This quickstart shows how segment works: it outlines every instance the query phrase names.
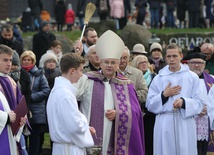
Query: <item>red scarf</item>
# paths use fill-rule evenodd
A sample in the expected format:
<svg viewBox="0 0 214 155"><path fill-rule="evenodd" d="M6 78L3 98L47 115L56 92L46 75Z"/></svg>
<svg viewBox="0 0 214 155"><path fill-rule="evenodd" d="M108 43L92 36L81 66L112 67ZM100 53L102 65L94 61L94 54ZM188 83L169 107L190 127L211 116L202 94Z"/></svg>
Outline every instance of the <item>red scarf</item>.
<svg viewBox="0 0 214 155"><path fill-rule="evenodd" d="M27 72L35 66L34 64L32 65L26 66L22 66L22 68L24 68Z"/></svg>

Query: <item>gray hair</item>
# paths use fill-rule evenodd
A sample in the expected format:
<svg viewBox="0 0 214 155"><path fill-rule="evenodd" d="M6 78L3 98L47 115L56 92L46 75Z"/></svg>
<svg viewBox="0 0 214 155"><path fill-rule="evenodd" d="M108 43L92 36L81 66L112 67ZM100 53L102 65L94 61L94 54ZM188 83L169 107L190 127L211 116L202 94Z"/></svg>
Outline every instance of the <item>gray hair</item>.
<svg viewBox="0 0 214 155"><path fill-rule="evenodd" d="M138 66L141 60L141 59L145 59L149 65L148 58L146 56L142 55L139 55L137 56L132 60L131 65L132 66L138 69Z"/></svg>
<svg viewBox="0 0 214 155"><path fill-rule="evenodd" d="M86 53L86 57L90 55L89 54L93 51L91 50L95 50L95 45L91 45L88 49L88 52Z"/></svg>
<svg viewBox="0 0 214 155"><path fill-rule="evenodd" d="M125 45L124 51L126 51L130 57L130 51L128 47L126 46Z"/></svg>

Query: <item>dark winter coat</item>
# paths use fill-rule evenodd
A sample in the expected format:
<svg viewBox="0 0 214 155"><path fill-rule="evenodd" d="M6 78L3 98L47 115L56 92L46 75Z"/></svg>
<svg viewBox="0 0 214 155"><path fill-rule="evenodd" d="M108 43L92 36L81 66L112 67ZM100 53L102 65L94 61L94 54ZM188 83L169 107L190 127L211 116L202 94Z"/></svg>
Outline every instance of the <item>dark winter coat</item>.
<svg viewBox="0 0 214 155"><path fill-rule="evenodd" d="M43 9L43 5L41 1L42 0L28 0L28 5L31 9L31 12L33 16L38 15L40 14L42 9Z"/></svg>
<svg viewBox="0 0 214 155"><path fill-rule="evenodd" d="M161 0L148 0L148 2L151 10L152 9L159 9L160 8L160 4Z"/></svg>
<svg viewBox="0 0 214 155"><path fill-rule="evenodd" d="M165 65L166 67L166 63L162 58L159 62L159 67L156 67L154 70L154 72L158 74L159 70L161 70ZM148 57L148 60L150 64L155 64L151 57Z"/></svg>
<svg viewBox="0 0 214 155"><path fill-rule="evenodd" d="M31 12L27 12L25 10L22 14L21 28L22 29L28 27L32 28L32 17Z"/></svg>
<svg viewBox="0 0 214 155"><path fill-rule="evenodd" d="M26 102L29 103L31 102L31 89L30 85L31 87L30 75L26 72L28 71L25 71L22 67L20 70L20 80L19 82L21 86L21 91L23 95L25 95Z"/></svg>
<svg viewBox="0 0 214 155"><path fill-rule="evenodd" d="M178 0L177 3L177 18L182 21L186 20L185 19L185 12L187 8L187 4L186 0Z"/></svg>
<svg viewBox="0 0 214 155"><path fill-rule="evenodd" d="M54 85L55 78L60 76L61 75L61 71L57 68L53 69L50 69L44 68L44 74L48 82L50 89L52 89Z"/></svg>
<svg viewBox="0 0 214 155"><path fill-rule="evenodd" d="M30 69L28 73L29 73L31 81L31 85L32 91L31 98L32 98L31 102L29 106L33 116L30 120L31 124L44 124L46 120L46 108L45 110L46 105L46 101L48 96L50 92L50 88L49 88L47 80L43 73L43 71L42 69L38 69L35 65L32 69Z"/></svg>
<svg viewBox="0 0 214 155"><path fill-rule="evenodd" d="M63 0L62 0L58 1L58 2L55 8L55 18L57 22L57 23L64 24L65 21L64 18L66 11L66 5L65 5Z"/></svg>
<svg viewBox="0 0 214 155"><path fill-rule="evenodd" d="M188 0L187 3L187 8L189 12L200 12L200 10L201 0Z"/></svg>
<svg viewBox="0 0 214 155"><path fill-rule="evenodd" d="M86 0L78 0L77 2L76 15L78 17L84 17L85 15L85 10Z"/></svg>
<svg viewBox="0 0 214 155"><path fill-rule="evenodd" d="M176 6L176 0L164 0L165 4L166 2L167 10L174 11Z"/></svg>
<svg viewBox="0 0 214 155"><path fill-rule="evenodd" d="M8 40L4 38L1 36L0 37L0 44L3 44L8 46L14 50L16 50L16 51L19 55L19 57L22 53L24 49L23 50L23 46L22 43L21 43L14 38L16 37L14 37L10 40Z"/></svg>
<svg viewBox="0 0 214 155"><path fill-rule="evenodd" d="M213 20L214 18L214 10L213 10L211 5L212 5L213 0L204 0L204 4L206 7L206 18L209 19Z"/></svg>
<svg viewBox="0 0 214 155"><path fill-rule="evenodd" d="M48 33L41 30L42 31L40 31L36 34L33 36L33 51L36 55L36 63L38 67L39 61L40 59L43 54L47 52L46 51L50 48L51 43L55 40L56 40L56 36L53 33L49 32Z"/></svg>

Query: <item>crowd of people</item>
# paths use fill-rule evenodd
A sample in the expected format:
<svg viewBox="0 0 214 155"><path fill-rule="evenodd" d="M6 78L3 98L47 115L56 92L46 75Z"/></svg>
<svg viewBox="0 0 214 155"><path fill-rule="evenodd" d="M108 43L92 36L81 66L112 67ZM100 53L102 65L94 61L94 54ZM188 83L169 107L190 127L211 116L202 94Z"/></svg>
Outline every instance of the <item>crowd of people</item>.
<svg viewBox="0 0 214 155"><path fill-rule="evenodd" d="M116 29L122 29L129 23L133 24L134 23L141 25L148 29L153 28L200 28L208 28L213 27L214 19L214 1L212 0L148 0L134 0L134 7L130 0L96 0L95 4L96 8L100 21L104 21L110 19L115 20L116 24ZM87 2L86 0L78 0L75 9L73 7L71 3L67 3L63 0L56 0L54 7L54 13L53 18L56 22L56 30L61 31L65 30L70 31L76 29L82 30L84 23L85 10ZM42 20L51 21L50 13L44 9L41 0L28 0L28 8L23 12L20 25L23 32L30 31L39 30ZM77 17L80 20L76 20Z"/></svg>
<svg viewBox="0 0 214 155"><path fill-rule="evenodd" d="M83 40L77 39L74 43L73 51L62 51L63 45L50 30L52 25L47 21L40 21L39 17L35 15L39 25L39 31L34 34L32 51L24 49L23 41L15 35L14 27L10 22L1 26L0 41L0 142L0 154L11 155L41 155L44 139L44 133L49 132L51 140L52 155L81 155L93 152L93 148L100 148L101 154L105 155L109 154L136 155L205 155L213 152L214 108L213 98L214 94L214 46L210 43L204 43L190 51L183 57L182 48L172 42L166 48L166 54L163 55L163 46L155 41L146 52L144 45L136 42L131 50L125 45L123 40L114 32L109 30L98 36L95 28L87 27L84 33ZM24 94L27 103L28 113L19 119L14 111L22 98ZM18 118L19 129L16 133L12 133L12 125ZM59 0L56 7L61 7L66 12L63 2ZM124 20L118 18L117 22L119 29ZM57 29L61 30L63 23L59 20ZM136 6L145 2L137 1ZM109 0L108 6L115 2ZM100 3L96 3L97 7L100 8ZM70 4L68 10L73 8ZM80 0L79 5L84 2ZM101 19L106 18L102 15Z"/></svg>
<svg viewBox="0 0 214 155"><path fill-rule="evenodd" d="M170 155L174 154L191 155L204 155L213 152L212 138L213 132L213 94L214 72L213 68L214 58L214 46L210 43L203 43L200 47L196 47L184 57L181 48L173 43L166 46L166 56L163 55L163 48L159 43L155 42L150 45L149 51L146 51L144 45L140 43L136 43L131 50L125 45L123 41L117 34L110 30L98 36L96 30L90 27L85 29L83 40L76 40L72 51L62 51L63 45L50 30L50 23L42 20L40 31L33 35L33 51L24 50L23 45L14 35L13 26L9 23L3 25L0 38L0 113L1 123L0 142L4 149L0 148L0 153L23 155L36 155L41 154L44 140L44 133L49 132L51 140L52 155L65 154L83 154L87 152L93 152L93 147L100 147L101 154L152 155ZM28 113L20 119L20 127L14 138L10 125L17 120L14 112L23 94L26 98Z"/></svg>

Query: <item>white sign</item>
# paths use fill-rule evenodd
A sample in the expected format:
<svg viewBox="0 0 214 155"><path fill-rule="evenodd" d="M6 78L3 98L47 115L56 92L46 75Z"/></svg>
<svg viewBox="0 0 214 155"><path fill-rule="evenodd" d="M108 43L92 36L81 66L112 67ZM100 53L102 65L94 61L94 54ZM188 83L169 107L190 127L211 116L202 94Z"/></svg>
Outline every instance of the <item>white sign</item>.
<svg viewBox="0 0 214 155"><path fill-rule="evenodd" d="M177 37L173 37L169 39L169 44L171 43L175 43L181 47L183 46L187 47L191 45L196 46L197 46L202 43L214 43L214 37L203 37L205 38L201 37L190 37L192 38L186 37L179 37L175 38Z"/></svg>

